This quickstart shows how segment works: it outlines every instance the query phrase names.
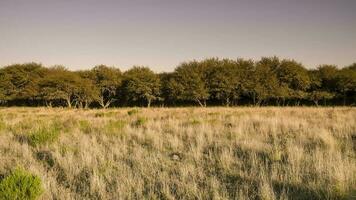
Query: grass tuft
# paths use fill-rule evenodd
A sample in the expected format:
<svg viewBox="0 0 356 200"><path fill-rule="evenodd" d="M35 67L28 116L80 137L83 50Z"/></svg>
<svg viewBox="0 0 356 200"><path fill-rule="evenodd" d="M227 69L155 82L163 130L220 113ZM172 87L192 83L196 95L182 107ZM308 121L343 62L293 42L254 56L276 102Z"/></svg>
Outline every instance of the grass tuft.
<svg viewBox="0 0 356 200"><path fill-rule="evenodd" d="M60 134L60 130L56 127L52 126L46 127L48 126L44 126L40 127L36 130L32 131L27 137L27 140L30 145L35 147L39 146L52 144L54 142L58 139Z"/></svg>
<svg viewBox="0 0 356 200"><path fill-rule="evenodd" d="M104 128L107 134L112 135L116 135L116 134L121 132L124 128L126 126L126 122L122 120L112 120L110 121L106 124Z"/></svg>
<svg viewBox="0 0 356 200"><path fill-rule="evenodd" d="M41 180L38 176L33 175L26 171L20 168L17 168L13 171L6 177L0 182L0 199L3 200L35 200L39 198L39 197L43 192L43 190Z"/></svg>
<svg viewBox="0 0 356 200"><path fill-rule="evenodd" d="M91 123L89 121L85 120L80 120L79 123L79 127L80 131L86 134L87 134L91 133L93 128L92 127Z"/></svg>

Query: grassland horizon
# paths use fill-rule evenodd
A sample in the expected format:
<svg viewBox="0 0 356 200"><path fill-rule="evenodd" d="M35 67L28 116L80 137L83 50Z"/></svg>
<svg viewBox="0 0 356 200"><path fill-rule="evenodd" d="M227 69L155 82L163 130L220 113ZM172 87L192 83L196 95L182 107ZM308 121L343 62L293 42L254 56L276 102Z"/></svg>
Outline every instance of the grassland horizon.
<svg viewBox="0 0 356 200"><path fill-rule="evenodd" d="M28 189L38 199L267 199L354 199L356 195L356 107L230 107L132 108L87 109L10 107L0 109L0 197L5 199L11 195L11 178L18 174L37 182L37 188Z"/></svg>

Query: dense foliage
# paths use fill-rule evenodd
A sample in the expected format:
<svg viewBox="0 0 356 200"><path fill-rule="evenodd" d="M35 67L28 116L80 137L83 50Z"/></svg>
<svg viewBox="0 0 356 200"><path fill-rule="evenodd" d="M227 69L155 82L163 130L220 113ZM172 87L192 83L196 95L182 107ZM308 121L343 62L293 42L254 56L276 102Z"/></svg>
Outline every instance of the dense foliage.
<svg viewBox="0 0 356 200"><path fill-rule="evenodd" d="M43 192L43 190L41 180L38 176L33 175L26 171L20 168L16 168L15 170L10 173L7 177L0 181L0 199L5 200L36 200Z"/></svg>
<svg viewBox="0 0 356 200"><path fill-rule="evenodd" d="M277 57L264 57L257 61L238 59L234 60L213 58L200 61L183 62L173 72L156 74L148 68L136 66L123 73L117 68L100 65L90 70L70 71L61 65L48 68L36 63L16 64L0 68L0 104L8 106L44 106L91 107L99 107L106 108L110 106L148 106L152 104L157 106L202 105L276 105L280 106L289 105L355 105L356 99L356 63L341 69L332 65L322 65L315 69L308 69L298 62L286 59L282 60Z"/></svg>

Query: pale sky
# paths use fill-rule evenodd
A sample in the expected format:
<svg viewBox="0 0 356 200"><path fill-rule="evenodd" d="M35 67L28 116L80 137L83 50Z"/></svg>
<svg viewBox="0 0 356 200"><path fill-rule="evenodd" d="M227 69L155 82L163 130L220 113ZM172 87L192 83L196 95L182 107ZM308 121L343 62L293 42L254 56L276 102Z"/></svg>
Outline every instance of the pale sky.
<svg viewBox="0 0 356 200"><path fill-rule="evenodd" d="M16 63L40 62L47 66L61 64L71 69L87 69L99 64L115 66L125 70L134 65L148 66L156 72L171 71L181 62L196 59L215 57L238 58L236 57L258 59L262 56L271 56L276 55L282 58L293 58L311 68L324 63L344 66L356 62L356 0L350 0L164 0L0 0L0 66Z"/></svg>

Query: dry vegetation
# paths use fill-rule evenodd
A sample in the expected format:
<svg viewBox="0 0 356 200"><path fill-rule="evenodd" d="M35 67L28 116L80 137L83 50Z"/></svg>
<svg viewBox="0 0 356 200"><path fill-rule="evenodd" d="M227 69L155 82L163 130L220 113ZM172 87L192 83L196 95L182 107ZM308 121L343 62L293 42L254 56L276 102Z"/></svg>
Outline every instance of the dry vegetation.
<svg viewBox="0 0 356 200"><path fill-rule="evenodd" d="M91 110L30 108L8 108L0 109L0 180L14 168L21 167L41 178L44 190L41 199L355 199L356 179L355 153L356 143L356 108L274 108L178 108L128 109Z"/></svg>

